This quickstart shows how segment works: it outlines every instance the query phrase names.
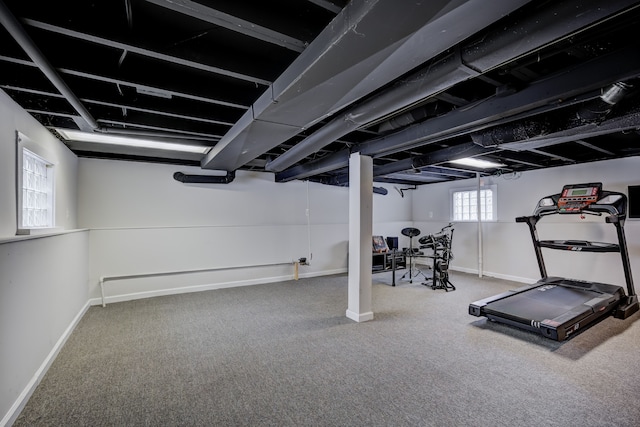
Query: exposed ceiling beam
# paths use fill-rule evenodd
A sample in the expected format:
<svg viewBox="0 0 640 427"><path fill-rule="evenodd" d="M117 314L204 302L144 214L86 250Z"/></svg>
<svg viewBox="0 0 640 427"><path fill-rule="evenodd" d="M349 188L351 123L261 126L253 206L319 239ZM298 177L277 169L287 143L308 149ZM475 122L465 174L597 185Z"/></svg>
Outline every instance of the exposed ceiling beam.
<svg viewBox="0 0 640 427"><path fill-rule="evenodd" d="M178 2L174 0L145 0L148 2L174 11L242 34L257 39L283 47L298 52L302 52L306 46L305 42L281 33L248 21L244 20L223 12L189 0L181 0Z"/></svg>
<svg viewBox="0 0 640 427"><path fill-rule="evenodd" d="M109 102L86 98L80 98L80 101L89 104L98 105L115 108L119 108L134 111L143 112L151 114L201 122L205 123L216 124L227 126L230 126L234 123L217 120L191 115L179 114L161 110L144 108L126 104ZM64 99L63 95L57 93L18 87L4 85L0 85L0 88L11 91L29 93L43 96Z"/></svg>
<svg viewBox="0 0 640 427"><path fill-rule="evenodd" d="M24 28L2 1L0 1L0 22L33 62L47 78L51 83L67 100L85 122L88 127L95 129L99 127L95 119L86 108L78 99L53 66L40 50L27 33Z"/></svg>
<svg viewBox="0 0 640 427"><path fill-rule="evenodd" d="M62 74L66 74L78 77L97 81L130 87L144 91L153 92L163 92L173 96L228 107L246 110L250 106L241 104L228 102L222 100L210 98L178 91L171 90L166 88L160 88L146 85L126 80L118 79L79 71L65 68L59 68L56 70ZM30 61L0 55L0 60L20 65L37 68L36 64Z"/></svg>
<svg viewBox="0 0 640 427"><path fill-rule="evenodd" d="M416 156L385 165L373 167L373 174L374 180L379 177L383 177L413 169L420 169L431 166L442 164L450 161L468 157L474 157L479 155L496 153L500 149L492 148L485 148L470 142L468 143L444 148L425 155ZM337 175L333 178L334 182L341 183L346 183L349 179L348 172L346 171ZM475 175L475 171L471 172L458 169L461 173ZM281 174L276 174L276 179L278 182ZM463 178L461 175L457 178ZM470 177L467 174L466 178Z"/></svg>
<svg viewBox="0 0 640 427"><path fill-rule="evenodd" d="M527 151L529 151L540 155L549 157L549 158L561 160L570 163L574 163L575 159L570 158L563 156L547 152L537 149L531 149Z"/></svg>
<svg viewBox="0 0 640 427"><path fill-rule="evenodd" d="M431 174L435 174L447 176L451 176L463 178L467 178L474 177L471 175L475 175L475 173L447 167L433 166L428 166L426 167L422 167L419 169L423 172L427 172Z"/></svg>
<svg viewBox="0 0 640 427"><path fill-rule="evenodd" d="M69 37L102 45L121 50L124 52L132 53L167 62L203 71L253 83L267 86L272 83L267 80L252 76L197 62L165 54L136 46L107 39L45 23L31 19L24 19L25 23L33 27L63 35Z"/></svg>
<svg viewBox="0 0 640 427"><path fill-rule="evenodd" d="M120 121L116 120L98 119L98 123L109 125L112 127L106 128L101 128L101 131L105 133L119 133L126 134L133 126L135 134L137 129L143 129L157 131L164 133L171 133L196 137L201 137L207 140L220 140L221 135L210 134L201 132L195 132L167 127L161 127L144 124ZM123 131L118 131L119 128ZM151 134L146 136L152 136Z"/></svg>
<svg viewBox="0 0 640 427"><path fill-rule="evenodd" d="M330 1L326 0L308 0L309 2L337 14L343 9L340 6L336 5Z"/></svg>
<svg viewBox="0 0 640 427"><path fill-rule="evenodd" d="M614 153L610 151L601 148L585 141L581 140L575 140L574 142L578 144L591 149L602 153L610 156L614 156Z"/></svg>
<svg viewBox="0 0 640 427"><path fill-rule="evenodd" d="M191 115L178 114L159 110L155 110L144 108L123 104L119 104L101 101L85 98L81 98L82 101L88 104L100 105L103 106L116 108L120 108L132 111L144 112L150 114L181 119L200 122L204 123L215 124L226 126L231 126L233 123L223 121L210 119L203 117L199 117Z"/></svg>

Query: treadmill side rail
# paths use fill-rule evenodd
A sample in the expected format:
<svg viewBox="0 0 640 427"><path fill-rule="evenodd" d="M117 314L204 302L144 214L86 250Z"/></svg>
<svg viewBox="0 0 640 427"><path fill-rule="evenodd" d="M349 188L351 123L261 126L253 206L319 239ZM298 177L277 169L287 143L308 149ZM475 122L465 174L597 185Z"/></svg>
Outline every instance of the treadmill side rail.
<svg viewBox="0 0 640 427"><path fill-rule="evenodd" d="M506 292L502 293L489 297L474 302L469 305L469 314L478 317L485 315L484 308L486 305L499 300L510 297L516 294L524 292L529 290L540 285L540 283L535 283L537 284L523 286L519 288L513 289Z"/></svg>

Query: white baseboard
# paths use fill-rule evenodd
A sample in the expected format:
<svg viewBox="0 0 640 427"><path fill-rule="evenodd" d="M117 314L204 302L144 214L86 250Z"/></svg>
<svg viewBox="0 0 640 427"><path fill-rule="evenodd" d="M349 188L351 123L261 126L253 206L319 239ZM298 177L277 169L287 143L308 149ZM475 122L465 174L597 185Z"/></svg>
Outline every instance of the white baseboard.
<svg viewBox="0 0 640 427"><path fill-rule="evenodd" d="M368 321L373 320L374 316L374 312L357 313L347 309L346 313L346 317L353 320L357 322L364 322Z"/></svg>
<svg viewBox="0 0 640 427"><path fill-rule="evenodd" d="M88 301L74 318L65 330L25 388L0 422L0 427L11 426L16 420L22 411L35 390L71 334L79 322L90 306Z"/></svg>
<svg viewBox="0 0 640 427"><path fill-rule="evenodd" d="M105 304L120 302L163 296L186 293L199 292L211 290L265 284L291 280L295 279L293 275L287 275L283 276L278 276L248 280L189 286L177 288L160 289L151 291L139 292L109 296L105 297ZM299 274L298 278L306 278L345 273L348 269L329 270L320 272L306 273ZM91 298L89 304L93 306L102 305L102 298Z"/></svg>
<svg viewBox="0 0 640 427"><path fill-rule="evenodd" d="M534 279L516 276L508 275L492 272L483 272L483 276L512 281L522 283L528 284L532 284L536 283L539 279ZM450 266L450 270L456 271L473 274L478 274L478 269L471 269L462 267L458 267Z"/></svg>

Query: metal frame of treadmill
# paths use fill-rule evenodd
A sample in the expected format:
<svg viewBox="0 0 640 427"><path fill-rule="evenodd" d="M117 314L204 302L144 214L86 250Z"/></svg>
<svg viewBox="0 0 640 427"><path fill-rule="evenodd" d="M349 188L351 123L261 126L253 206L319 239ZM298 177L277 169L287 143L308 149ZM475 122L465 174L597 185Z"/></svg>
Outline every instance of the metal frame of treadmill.
<svg viewBox="0 0 640 427"><path fill-rule="evenodd" d="M586 328L611 313L617 318L626 319L637 311L640 307L634 288L624 229L624 222L626 218L627 197L623 193L608 191L601 191L598 200L582 210L568 212L558 208L558 201L561 197L561 193L542 198L538 203L533 215L516 218L516 222L523 222L528 224L542 279L533 285L529 285L471 303L469 307L469 314L479 317L484 316L491 320L539 333L548 338L561 341ZM541 247L582 252L620 252L627 288L627 296L621 286L552 277L548 277ZM490 304L549 285L573 288L597 293L598 297L584 303L554 319L545 319L541 321L516 319L509 315L491 310ZM555 214L585 214L585 213L597 215L608 214L604 221L615 225L619 244L581 241L540 241L537 234L536 224L544 216ZM597 186L601 187L601 183L589 183L576 186Z"/></svg>

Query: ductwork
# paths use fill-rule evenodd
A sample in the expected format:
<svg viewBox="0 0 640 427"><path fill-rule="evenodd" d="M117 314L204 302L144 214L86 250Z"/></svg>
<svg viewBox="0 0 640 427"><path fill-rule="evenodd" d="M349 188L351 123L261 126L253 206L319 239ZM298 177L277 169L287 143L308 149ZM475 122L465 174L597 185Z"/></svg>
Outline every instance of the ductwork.
<svg viewBox="0 0 640 427"><path fill-rule="evenodd" d="M373 193L375 194L386 195L388 194L388 190L386 188L382 187L378 187L374 186L373 189Z"/></svg>
<svg viewBox="0 0 640 427"><path fill-rule="evenodd" d="M228 184L232 182L235 178L235 171L231 171L226 173L227 174L222 176L212 175L205 175L185 174L181 172L174 172L173 178L177 181L184 183L207 184Z"/></svg>
<svg viewBox="0 0 640 427"><path fill-rule="evenodd" d="M377 157L409 150L456 136L468 134L516 120L578 104L598 97L599 88L614 79L622 82L640 76L640 54L636 48L626 48L619 51L608 54L575 67L571 73L562 72L545 79L511 95L493 98L474 108L455 110L447 114L430 119L387 136L368 141L350 149L368 156ZM295 167L276 174L276 180L280 182L303 178L348 166L348 150L342 150L317 161Z"/></svg>
<svg viewBox="0 0 640 427"><path fill-rule="evenodd" d="M522 150L534 148L532 144L536 140L535 149L544 146L550 140L549 135L558 135L572 128L581 127L588 124L598 124L604 121L611 113L614 107L627 96L628 96L633 88L632 84L625 82L617 82L601 90L601 95L596 99L587 102L582 106L564 111L554 115L552 120L538 116L535 120L527 120L502 126L496 126L485 131L471 133L473 142L483 147L511 147L510 149ZM518 142L522 148L518 148Z"/></svg>
<svg viewBox="0 0 640 427"><path fill-rule="evenodd" d="M202 161L202 168L231 170L238 168L327 117L343 109L443 52L487 26L529 2L528 0L493 0L489 9L485 0L435 0L418 2L414 0L352 0L341 12L252 106L248 112L236 123ZM359 124L358 117L351 117Z"/></svg>
<svg viewBox="0 0 640 427"><path fill-rule="evenodd" d="M604 4L599 0L583 1L578 7L575 3L552 3L549 7L529 16L523 22L516 22L500 31L488 35L478 42L471 42L450 55L405 79L379 95L350 110L307 137L289 150L267 164L265 168L271 171L280 172L345 135L367 124L454 86L459 83L486 72L512 59L540 49L607 17L633 6L636 2L628 0L613 0Z"/></svg>
<svg viewBox="0 0 640 427"><path fill-rule="evenodd" d="M383 133L404 127L423 120L428 117L432 117L438 114L440 106L440 102L432 102L425 106L417 108L381 123L378 126L378 132Z"/></svg>
<svg viewBox="0 0 640 427"><path fill-rule="evenodd" d="M599 99L591 103L580 110L576 114L579 120L583 122L596 122L604 119L621 100L627 96L633 87L632 85L624 82L617 82L602 90L602 94Z"/></svg>

